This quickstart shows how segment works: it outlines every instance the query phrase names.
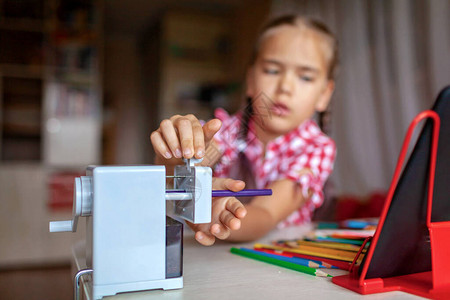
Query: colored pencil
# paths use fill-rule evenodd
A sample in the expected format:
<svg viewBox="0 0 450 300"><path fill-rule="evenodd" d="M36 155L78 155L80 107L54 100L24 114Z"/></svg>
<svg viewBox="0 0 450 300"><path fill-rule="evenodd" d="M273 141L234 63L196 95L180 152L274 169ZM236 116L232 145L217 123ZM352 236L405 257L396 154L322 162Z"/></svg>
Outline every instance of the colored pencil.
<svg viewBox="0 0 450 300"><path fill-rule="evenodd" d="M355 245L359 246L363 244L364 240L362 239L343 239L339 238L323 237L306 237L300 240L279 240L274 243L277 244L282 244L288 242L296 241L296 242L300 241L315 242L326 242L333 243L348 244Z"/></svg>
<svg viewBox="0 0 450 300"><path fill-rule="evenodd" d="M349 228L354 229L366 229L374 227L376 227L378 223L379 218L362 218L360 219L348 219L341 222L341 226Z"/></svg>
<svg viewBox="0 0 450 300"><path fill-rule="evenodd" d="M360 247L356 245L350 244L331 242L317 242L309 241L300 240L296 241L288 242L283 243L289 247L295 248L299 246L309 246L327 248L342 250L357 252L359 251Z"/></svg>
<svg viewBox="0 0 450 300"><path fill-rule="evenodd" d="M297 264L313 268L326 268L321 264L313 261L295 257L291 256L291 257L272 253L268 253L247 248L241 247L241 250L256 254L274 258L275 259L277 259Z"/></svg>
<svg viewBox="0 0 450 300"><path fill-rule="evenodd" d="M303 261L304 262L306 266L314 267L317 265L321 268L326 268L330 269L332 268L337 269L339 268L335 266L321 260L309 258L301 257L300 256L293 253L286 252L284 251L274 250L259 248L254 248L253 250L258 252L256 253L265 253L275 255L278 257L284 257Z"/></svg>
<svg viewBox="0 0 450 300"><path fill-rule="evenodd" d="M263 196L267 196L272 195L272 190L270 189L247 189L236 192L234 192L227 190L213 190L212 193L212 197L244 197Z"/></svg>
<svg viewBox="0 0 450 300"><path fill-rule="evenodd" d="M322 248L319 247L301 246L298 248L291 248L268 245L256 244L255 243L254 247L259 248L266 248L270 249L287 251L297 253L310 255L328 258L343 260L347 261L352 262L356 255L356 253L354 252L342 250ZM361 254L359 259L362 259L363 254Z"/></svg>
<svg viewBox="0 0 450 300"><path fill-rule="evenodd" d="M212 197L244 197L263 196L267 196L272 195L272 190L270 189L246 189L236 192L235 192L227 190L212 190ZM170 193L184 193L187 191L183 190L168 190L165 192Z"/></svg>
<svg viewBox="0 0 450 300"><path fill-rule="evenodd" d="M319 246L301 245L297 245L294 247L291 246L286 248L291 248L291 250L297 250L303 252L303 253L312 255L328 257L338 259L346 259L353 260L356 255L356 251L340 250L341 249L324 248Z"/></svg>
<svg viewBox="0 0 450 300"><path fill-rule="evenodd" d="M231 253L239 255L245 257L268 263L282 267L297 271L315 276L326 277L332 277L332 276L318 269L313 268L277 259L254 253L249 252L244 250L232 247L230 250Z"/></svg>
<svg viewBox="0 0 450 300"><path fill-rule="evenodd" d="M285 251L269 249L261 248L255 248L255 250L273 254L280 254L291 255L295 257L299 257L301 258L308 259L316 261L321 261L324 266L331 266L327 268L331 268L335 267L344 270L349 270L350 264L350 262L346 261L332 259L314 256L296 253Z"/></svg>
<svg viewBox="0 0 450 300"><path fill-rule="evenodd" d="M375 230L368 230L346 229L324 229L322 230L315 230L314 233L314 237L330 237L352 239L364 239L370 236L374 236Z"/></svg>
<svg viewBox="0 0 450 300"><path fill-rule="evenodd" d="M313 239L307 238L304 240L313 241L317 241L322 242L320 241L332 242L348 244L359 245L359 246L363 244L364 240L360 239L344 239L340 238L324 237L317 237Z"/></svg>
<svg viewBox="0 0 450 300"><path fill-rule="evenodd" d="M367 235L363 233L360 234L360 235L352 233L341 233L343 234L335 233L337 234L332 234L330 237L334 238L349 239L361 240L364 241L364 239L370 236L374 236L372 235Z"/></svg>
<svg viewBox="0 0 450 300"><path fill-rule="evenodd" d="M317 225L317 229L335 229L339 228L339 224L336 222L318 222Z"/></svg>

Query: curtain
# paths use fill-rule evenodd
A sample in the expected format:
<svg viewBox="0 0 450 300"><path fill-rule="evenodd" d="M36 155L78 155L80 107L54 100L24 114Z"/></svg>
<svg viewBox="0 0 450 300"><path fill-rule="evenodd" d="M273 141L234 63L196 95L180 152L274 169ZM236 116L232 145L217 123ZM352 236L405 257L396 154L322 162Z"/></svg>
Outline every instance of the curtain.
<svg viewBox="0 0 450 300"><path fill-rule="evenodd" d="M404 137L409 124L416 114L431 107L439 91L450 84L450 0L341 0L337 1L327 0L273 0L271 14L275 16L286 13L293 13L312 16L324 21L336 35L339 41L340 63L335 93L331 105L331 120L329 135L336 140L338 153L334 172L330 179L336 195L348 194L363 196L375 191L386 191L390 183Z"/></svg>

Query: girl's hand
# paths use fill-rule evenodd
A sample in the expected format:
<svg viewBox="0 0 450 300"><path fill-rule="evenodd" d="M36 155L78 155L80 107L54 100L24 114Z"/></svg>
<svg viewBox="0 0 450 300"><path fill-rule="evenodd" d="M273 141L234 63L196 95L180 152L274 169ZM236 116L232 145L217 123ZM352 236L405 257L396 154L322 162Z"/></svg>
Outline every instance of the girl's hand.
<svg viewBox="0 0 450 300"><path fill-rule="evenodd" d="M243 219L247 213L247 211L242 203L234 197L212 198L212 208L211 223L205 224L194 224L187 222L191 229L195 231L195 239L201 244L207 246L214 244L216 238L223 240L228 238L231 234L231 230L236 230L240 229L241 223L241 219ZM213 189L228 189L236 192L241 190L245 187L245 183L239 180L235 180L228 178L213 178L213 184L212 182Z"/></svg>
<svg viewBox="0 0 450 300"><path fill-rule="evenodd" d="M151 134L151 141L156 154L160 158L170 159L174 158L178 159L183 158L189 159L193 157L198 158L204 157L206 149L214 135L218 132L221 126L221 121L217 119L213 119L209 121L202 126L199 120L194 115L190 114L185 116L176 115L168 119L163 120L160 124L160 127Z"/></svg>

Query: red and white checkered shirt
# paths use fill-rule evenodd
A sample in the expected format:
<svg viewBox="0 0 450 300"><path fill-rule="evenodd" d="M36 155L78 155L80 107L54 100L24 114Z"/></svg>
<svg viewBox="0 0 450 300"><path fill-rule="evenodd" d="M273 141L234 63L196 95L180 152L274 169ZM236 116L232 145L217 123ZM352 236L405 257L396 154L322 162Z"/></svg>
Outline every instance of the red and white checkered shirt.
<svg viewBox="0 0 450 300"><path fill-rule="evenodd" d="M230 116L224 109L217 109L214 116L223 122L220 130L214 137L222 155L214 169L214 177L230 177L230 168L233 164L238 163L239 152L243 152L251 164L254 177L257 188L264 188L274 181L288 178L300 184L305 201L304 205L290 215L287 219L280 223L279 227L302 224L311 220L313 211L323 203L323 186L332 171L336 153L335 143L332 139L324 134L313 120L307 120L290 132L269 142L266 146L265 157L263 145L256 136L254 129L254 123L251 119L248 126L248 134L245 142L240 138L241 118L240 114Z"/></svg>

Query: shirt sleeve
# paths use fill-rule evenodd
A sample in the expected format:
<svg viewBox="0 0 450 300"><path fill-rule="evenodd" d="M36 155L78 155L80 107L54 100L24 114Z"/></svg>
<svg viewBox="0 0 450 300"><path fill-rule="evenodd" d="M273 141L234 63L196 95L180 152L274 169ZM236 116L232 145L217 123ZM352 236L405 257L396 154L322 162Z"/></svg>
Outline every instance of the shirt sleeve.
<svg viewBox="0 0 450 300"><path fill-rule="evenodd" d="M286 177L296 182L300 185L303 197L307 200L299 211L301 215L300 218L305 221L311 218L312 212L323 204L324 197L323 192L323 187L325 183L332 171L336 154L336 147L334 141L330 138L326 137L328 140L322 139L321 143L309 147L309 151L306 151L295 158L288 169L286 175Z"/></svg>

